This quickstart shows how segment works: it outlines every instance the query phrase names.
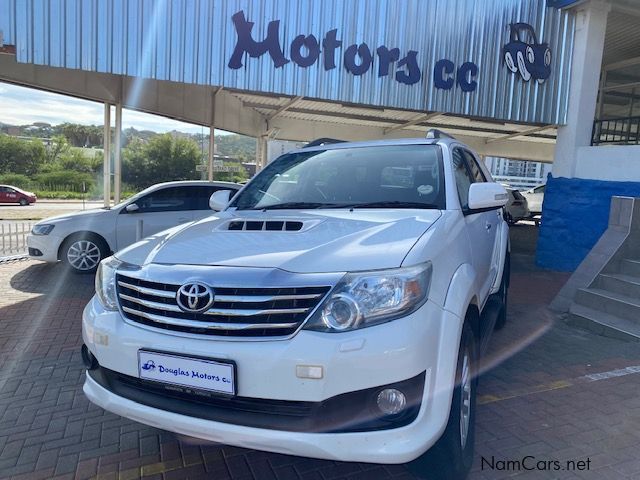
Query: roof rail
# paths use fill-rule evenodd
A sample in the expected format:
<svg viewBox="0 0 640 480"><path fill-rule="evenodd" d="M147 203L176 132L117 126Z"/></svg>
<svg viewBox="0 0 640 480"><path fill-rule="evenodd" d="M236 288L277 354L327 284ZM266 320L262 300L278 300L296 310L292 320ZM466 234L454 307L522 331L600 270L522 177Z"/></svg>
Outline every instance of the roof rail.
<svg viewBox="0 0 640 480"><path fill-rule="evenodd" d="M434 139L445 138L455 139L456 138L451 135L446 133L438 129L429 129L426 134L426 138L430 139Z"/></svg>
<svg viewBox="0 0 640 480"><path fill-rule="evenodd" d="M323 145L328 144L342 143L346 141L342 140L329 138L320 138L312 141L306 144L303 148L309 148Z"/></svg>

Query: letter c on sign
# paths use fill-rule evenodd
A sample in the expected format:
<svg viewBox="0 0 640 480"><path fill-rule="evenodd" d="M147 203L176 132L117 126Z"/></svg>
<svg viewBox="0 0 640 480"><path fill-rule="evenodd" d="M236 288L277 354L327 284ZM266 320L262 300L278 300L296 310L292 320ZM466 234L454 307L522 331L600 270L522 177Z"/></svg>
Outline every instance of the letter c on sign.
<svg viewBox="0 0 640 480"><path fill-rule="evenodd" d="M447 78L445 78L445 74L449 75L453 74L455 70L455 66L453 62L447 59L443 59L436 62L434 69L434 83L435 87L439 89L450 90L454 85L454 79L452 75Z"/></svg>
<svg viewBox="0 0 640 480"><path fill-rule="evenodd" d="M473 79L478 75L479 67L475 63L469 62L464 62L459 68L457 74L457 82L463 92L470 92L475 91L477 87L477 82Z"/></svg>

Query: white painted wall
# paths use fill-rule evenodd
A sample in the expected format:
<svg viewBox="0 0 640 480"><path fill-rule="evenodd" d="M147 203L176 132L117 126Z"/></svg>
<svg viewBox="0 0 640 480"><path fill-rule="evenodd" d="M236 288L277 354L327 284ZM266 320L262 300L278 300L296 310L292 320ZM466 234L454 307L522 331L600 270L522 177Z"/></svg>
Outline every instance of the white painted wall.
<svg viewBox="0 0 640 480"><path fill-rule="evenodd" d="M577 150L577 162L574 177L585 179L615 181L625 181L640 182L640 146L599 146L595 147L579 147Z"/></svg>
<svg viewBox="0 0 640 480"><path fill-rule="evenodd" d="M591 0L579 5L576 12L576 28L574 42L571 72L569 105L567 117L567 125L560 127L558 131L552 174L556 177L564 177L571 178L576 176L576 169L579 157L577 153L580 148L591 144L591 134L596 111L596 105L607 23L608 13L611 8L611 4L600 0Z"/></svg>

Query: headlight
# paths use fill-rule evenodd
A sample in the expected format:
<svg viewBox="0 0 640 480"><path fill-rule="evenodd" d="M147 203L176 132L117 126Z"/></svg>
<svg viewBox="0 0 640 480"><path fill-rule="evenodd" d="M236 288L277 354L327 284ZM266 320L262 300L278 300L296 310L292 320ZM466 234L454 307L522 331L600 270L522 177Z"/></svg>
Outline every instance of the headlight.
<svg viewBox="0 0 640 480"><path fill-rule="evenodd" d="M47 235L53 230L55 225L51 224L37 224L32 227L31 233L34 235Z"/></svg>
<svg viewBox="0 0 640 480"><path fill-rule="evenodd" d="M432 263L428 262L417 266L387 270L352 273L346 275L314 314L305 327L310 330L330 332L340 332L362 328L386 322L406 315L416 310L427 300L432 270Z"/></svg>
<svg viewBox="0 0 640 480"><path fill-rule="evenodd" d="M95 276L95 287L97 296L105 309L114 311L118 309L117 301L117 297L115 281L116 270L124 263L112 256L105 259L100 263Z"/></svg>

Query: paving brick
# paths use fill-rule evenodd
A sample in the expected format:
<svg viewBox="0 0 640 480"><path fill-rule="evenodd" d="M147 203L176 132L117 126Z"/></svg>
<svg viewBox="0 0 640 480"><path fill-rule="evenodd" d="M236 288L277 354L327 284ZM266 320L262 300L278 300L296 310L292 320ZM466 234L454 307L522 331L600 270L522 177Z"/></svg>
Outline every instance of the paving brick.
<svg viewBox="0 0 640 480"><path fill-rule="evenodd" d="M67 474L75 472L77 467L78 461L78 454L72 454L70 455L60 456L56 464L55 471L55 475L60 475Z"/></svg>
<svg viewBox="0 0 640 480"><path fill-rule="evenodd" d="M31 446L23 447L21 451L17 461L17 465L28 464L35 464L37 460L41 447L40 445L33 445Z"/></svg>
<svg viewBox="0 0 640 480"><path fill-rule="evenodd" d="M51 467L55 467L55 466L60 455L58 449L49 450L40 452L38 456L37 461L35 466L36 470L45 469Z"/></svg>

